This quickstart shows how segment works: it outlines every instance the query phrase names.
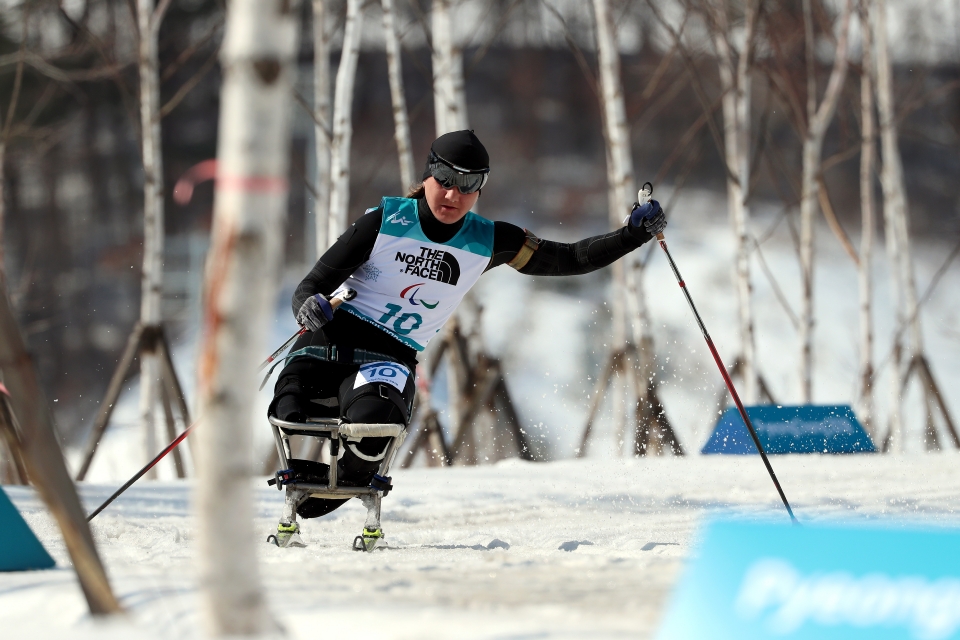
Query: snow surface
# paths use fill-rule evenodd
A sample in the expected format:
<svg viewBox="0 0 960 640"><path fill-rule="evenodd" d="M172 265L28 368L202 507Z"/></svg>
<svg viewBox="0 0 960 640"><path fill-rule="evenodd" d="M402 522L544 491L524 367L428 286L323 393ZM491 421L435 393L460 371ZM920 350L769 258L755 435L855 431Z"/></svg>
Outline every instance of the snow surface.
<svg viewBox="0 0 960 640"><path fill-rule="evenodd" d="M356 499L329 517L305 522L302 533L309 548L282 550L265 543L259 546L262 579L273 613L291 638L351 637L404 638L649 638L654 632L670 591L695 544L697 526L706 516L724 513L751 520L786 521L787 517L758 456L692 456L685 458L594 460L529 463L512 460L480 467L422 468L395 472L395 491L384 501L383 524L391 549L369 554L353 552L349 545L362 526L365 511ZM130 615L127 620L107 628L91 623L58 531L31 489L4 488L59 564L56 570L0 574L0 627L3 637L112 638L202 638L194 557L196 525L190 506L191 481L140 482L93 522L93 531L116 591ZM896 527L908 522L957 527L960 523L960 452L926 455L776 456L771 461L801 522L832 520L874 521ZM282 505L282 493L256 480L257 530L264 537L273 530ZM114 485L83 484L80 491L89 510L111 493Z"/></svg>

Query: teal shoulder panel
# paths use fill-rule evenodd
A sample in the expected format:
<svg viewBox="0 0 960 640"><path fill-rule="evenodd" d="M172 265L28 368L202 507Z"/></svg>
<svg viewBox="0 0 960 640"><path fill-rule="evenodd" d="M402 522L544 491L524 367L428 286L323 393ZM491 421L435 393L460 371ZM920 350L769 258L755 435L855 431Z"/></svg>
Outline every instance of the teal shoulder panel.
<svg viewBox="0 0 960 640"><path fill-rule="evenodd" d="M441 244L487 257L492 255L494 232L494 223L472 212L468 212L465 218L463 227L452 239L444 243L435 243L425 236L419 223L419 217L416 200L407 198L385 197L382 200L383 217L380 230L381 234L397 237L403 237L426 243Z"/></svg>
<svg viewBox="0 0 960 640"><path fill-rule="evenodd" d="M381 205L383 210L380 233L386 235L397 237L405 237L424 242L430 242L423 233L420 226L416 200L408 198L390 197L383 197Z"/></svg>
<svg viewBox="0 0 960 640"><path fill-rule="evenodd" d="M46 551L3 490L0 487L0 529L3 533L3 539L0 545L0 571L19 571L51 568L55 566L54 560Z"/></svg>
<svg viewBox="0 0 960 640"><path fill-rule="evenodd" d="M494 223L470 211L467 215L462 229L449 241L444 244L482 256L491 257L494 239Z"/></svg>

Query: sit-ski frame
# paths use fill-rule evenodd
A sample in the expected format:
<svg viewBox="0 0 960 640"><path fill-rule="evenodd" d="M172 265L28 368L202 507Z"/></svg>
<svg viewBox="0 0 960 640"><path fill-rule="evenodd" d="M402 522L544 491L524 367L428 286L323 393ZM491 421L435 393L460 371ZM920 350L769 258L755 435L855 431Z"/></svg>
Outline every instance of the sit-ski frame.
<svg viewBox="0 0 960 640"><path fill-rule="evenodd" d="M368 511L364 526L366 530L380 530L381 497L390 490L388 472L406 436L406 426L402 424L345 423L335 418L311 418L305 423L283 421L273 416L269 416L281 465L284 470L290 469L292 456L289 436L298 435L329 439L330 461L327 484L295 482L282 482L278 472L276 479L277 489L286 488L285 506L281 521L288 524L296 522L296 508L309 497L332 499L359 497ZM342 487L338 485L337 461L339 453L341 435L348 437L391 437L390 442L374 481L369 487ZM380 486L375 486L382 477L386 481Z"/></svg>

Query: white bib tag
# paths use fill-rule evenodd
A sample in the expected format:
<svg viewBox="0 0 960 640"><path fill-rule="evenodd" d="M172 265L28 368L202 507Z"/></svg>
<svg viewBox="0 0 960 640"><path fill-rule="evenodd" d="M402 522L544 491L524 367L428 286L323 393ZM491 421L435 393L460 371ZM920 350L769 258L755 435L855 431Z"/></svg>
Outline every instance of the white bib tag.
<svg viewBox="0 0 960 640"><path fill-rule="evenodd" d="M402 393L405 387L407 379L409 375L409 370L404 366L394 362L384 361L365 364L361 366L356 376L355 383L353 388L356 389L366 384L373 383L385 383L395 387L398 391Z"/></svg>

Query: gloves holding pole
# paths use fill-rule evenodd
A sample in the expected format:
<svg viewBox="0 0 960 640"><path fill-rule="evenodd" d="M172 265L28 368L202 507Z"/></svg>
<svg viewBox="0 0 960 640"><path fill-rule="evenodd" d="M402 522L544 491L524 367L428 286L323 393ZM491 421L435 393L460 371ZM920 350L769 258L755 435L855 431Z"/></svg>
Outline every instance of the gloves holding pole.
<svg viewBox="0 0 960 640"><path fill-rule="evenodd" d="M298 311L297 319L302 328L289 338L258 367L257 372L261 371L270 364L297 338L307 331L317 331L327 322L331 320L335 311L343 302L348 301L356 297L356 291L350 288L344 288L339 290L329 299L321 294L316 294L307 299Z"/></svg>
<svg viewBox="0 0 960 640"><path fill-rule="evenodd" d="M664 230L667 225L666 217L659 202L651 199L653 186L647 181L638 193L638 201L634 203L630 218L630 224L634 227L638 228L642 225L645 230L652 236L662 240Z"/></svg>
<svg viewBox="0 0 960 640"><path fill-rule="evenodd" d="M726 385L749 432L768 472L790 517L794 524L799 524L775 474L757 434L728 373L708 332L696 308L686 285L667 247L663 233L667 221L658 202L651 199L653 188L652 183L645 183L638 193L638 202L634 207L631 217L631 224L638 228L641 220L646 230L658 239L660 245L666 255L672 270L693 313Z"/></svg>
<svg viewBox="0 0 960 640"><path fill-rule="evenodd" d="M346 288L336 292L330 299L319 293L309 297L301 306L297 314L297 321L304 329L314 332L318 331L328 322L333 319L334 311L344 302L354 298L357 292L352 289Z"/></svg>

